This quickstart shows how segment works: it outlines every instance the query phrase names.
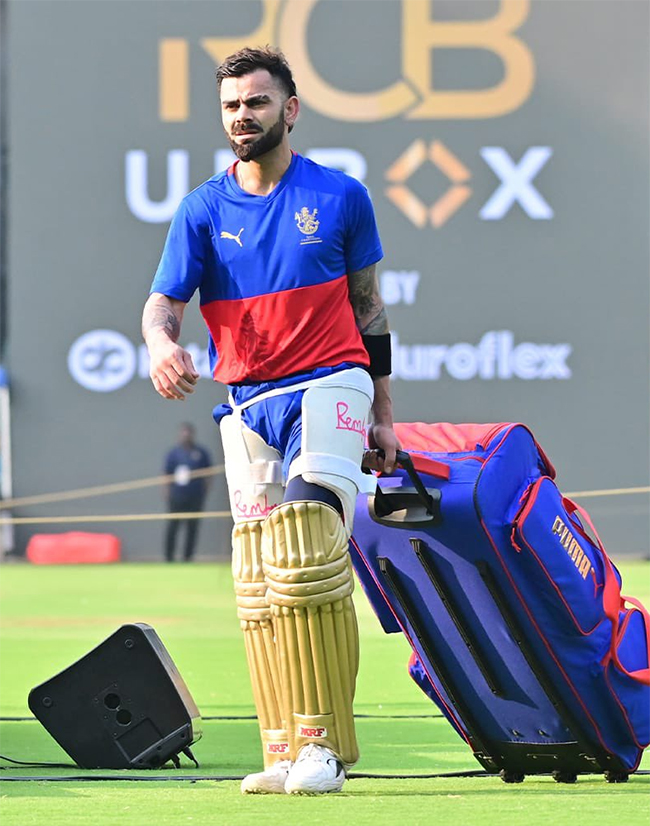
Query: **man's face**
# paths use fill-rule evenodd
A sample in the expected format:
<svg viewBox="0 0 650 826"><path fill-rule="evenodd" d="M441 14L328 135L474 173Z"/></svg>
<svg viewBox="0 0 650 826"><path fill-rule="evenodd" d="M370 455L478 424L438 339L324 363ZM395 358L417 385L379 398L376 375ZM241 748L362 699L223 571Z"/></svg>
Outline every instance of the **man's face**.
<svg viewBox="0 0 650 826"><path fill-rule="evenodd" d="M232 150L240 160L247 162L257 158L277 147L285 137L288 124L286 118L287 101L286 95L278 82L265 70L261 69L241 77L223 79L220 94L223 125ZM290 98L289 102L298 101L294 98Z"/></svg>
<svg viewBox="0 0 650 826"><path fill-rule="evenodd" d="M179 433L179 443L183 446L187 447L192 445L194 440L194 432L192 428L185 426L181 426Z"/></svg>

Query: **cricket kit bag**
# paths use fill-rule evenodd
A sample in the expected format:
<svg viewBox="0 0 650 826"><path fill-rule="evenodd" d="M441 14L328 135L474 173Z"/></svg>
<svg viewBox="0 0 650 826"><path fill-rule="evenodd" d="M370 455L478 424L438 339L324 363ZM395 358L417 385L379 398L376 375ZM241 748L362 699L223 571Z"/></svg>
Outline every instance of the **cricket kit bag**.
<svg viewBox="0 0 650 826"><path fill-rule="evenodd" d="M574 782L578 773L604 772L608 781L624 781L637 767L650 738L650 671L648 657L650 617L638 600L621 595L621 579L583 509L562 495L554 483L555 470L527 427L520 424L415 424L394 427L404 449L398 456L400 465L392 475L379 477L376 494L358 498L350 549L357 575L386 633L404 632L413 649L409 673L443 713L485 769L511 783L523 780L525 774L552 773L557 781Z"/></svg>

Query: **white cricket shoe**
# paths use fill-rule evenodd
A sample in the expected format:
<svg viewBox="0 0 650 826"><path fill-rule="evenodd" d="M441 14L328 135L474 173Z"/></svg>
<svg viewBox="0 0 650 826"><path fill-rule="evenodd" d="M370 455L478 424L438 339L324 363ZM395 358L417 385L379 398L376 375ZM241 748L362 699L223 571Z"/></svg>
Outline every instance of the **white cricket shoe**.
<svg viewBox="0 0 650 826"><path fill-rule="evenodd" d="M340 791L342 787L346 777L343 765L340 760L332 750L314 743L310 743L301 749L296 760L290 770L285 785L285 791L289 794L317 794Z"/></svg>
<svg viewBox="0 0 650 826"><path fill-rule="evenodd" d="M241 786L241 790L242 794L285 794L285 785L292 763L288 760L283 760L275 763L264 771L247 775L242 781Z"/></svg>

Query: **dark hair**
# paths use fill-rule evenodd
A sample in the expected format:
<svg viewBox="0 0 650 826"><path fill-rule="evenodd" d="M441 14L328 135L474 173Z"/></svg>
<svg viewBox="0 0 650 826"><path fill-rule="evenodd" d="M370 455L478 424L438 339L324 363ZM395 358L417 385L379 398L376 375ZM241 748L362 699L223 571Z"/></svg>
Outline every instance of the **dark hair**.
<svg viewBox="0 0 650 826"><path fill-rule="evenodd" d="M216 70L217 85L220 90L223 79L227 77L241 77L260 69L266 70L269 74L280 82L289 97L296 96L297 92L291 69L283 53L278 49L267 46L266 47L254 48L245 47L226 58Z"/></svg>

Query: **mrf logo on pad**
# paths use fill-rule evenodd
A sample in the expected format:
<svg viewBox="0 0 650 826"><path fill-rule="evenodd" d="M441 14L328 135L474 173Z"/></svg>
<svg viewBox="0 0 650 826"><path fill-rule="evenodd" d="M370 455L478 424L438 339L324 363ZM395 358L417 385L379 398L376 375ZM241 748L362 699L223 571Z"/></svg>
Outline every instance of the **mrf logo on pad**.
<svg viewBox="0 0 650 826"><path fill-rule="evenodd" d="M323 738L327 737L327 728L323 726L308 726L301 724L298 725L298 737L311 738Z"/></svg>

